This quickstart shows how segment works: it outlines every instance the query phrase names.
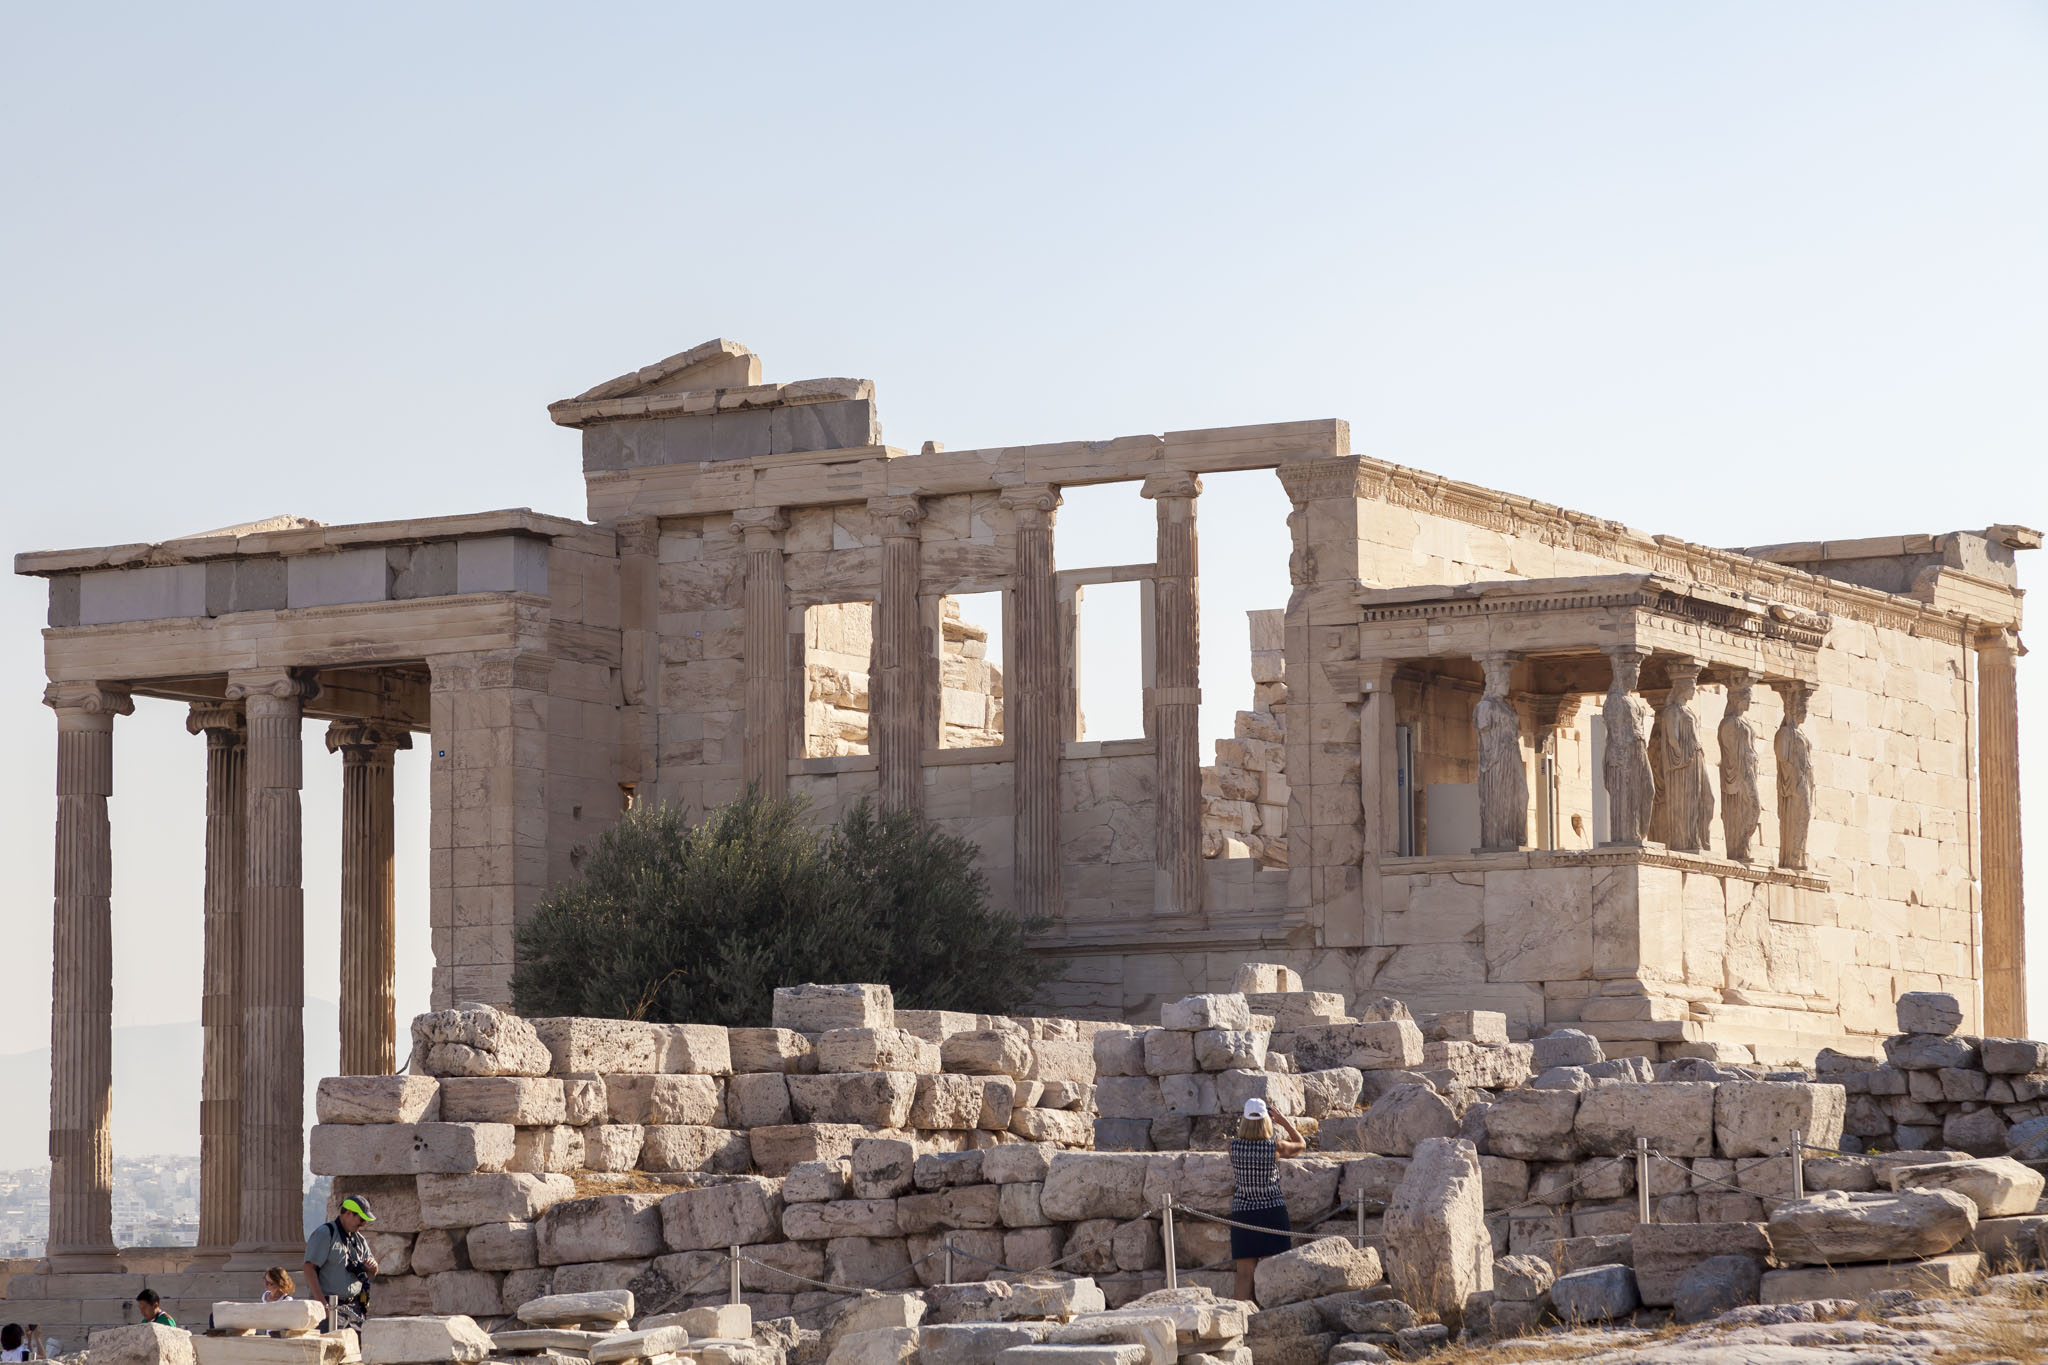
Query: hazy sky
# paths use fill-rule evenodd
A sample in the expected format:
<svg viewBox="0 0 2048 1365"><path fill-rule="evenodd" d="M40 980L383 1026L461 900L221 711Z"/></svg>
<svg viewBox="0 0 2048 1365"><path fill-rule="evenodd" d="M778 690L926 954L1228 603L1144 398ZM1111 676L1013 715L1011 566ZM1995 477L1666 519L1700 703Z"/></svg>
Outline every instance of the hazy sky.
<svg viewBox="0 0 2048 1365"><path fill-rule="evenodd" d="M151 540L286 511L338 522L516 506L581 514L576 436L547 422L545 403L718 334L752 344L772 378L873 377L890 443L1005 444L1326 416L1349 418L1357 450L1718 545L2048 522L2041 444L2048 427L2048 7L2015 3L1444 4L1307 6L687 7L676 5L0 6L0 391L8 413L0 540L10 550ZM126 1025L197 1017L203 749L170 706L146 703L117 729L117 1020ZM42 583L12 579L0 591L0 929L12 966L0 1052L46 1043L54 722L39 702ZM1241 612L1285 596L1283 506L1269 474L1212 481L1202 528L1210 732L1244 701ZM339 773L310 726L306 800L310 994L333 997ZM402 1011L425 1003L424 754L401 755ZM2048 895L2048 664L2023 664L2030 882ZM1061 521L1063 564L1150 558L1146 520L1076 501Z"/></svg>

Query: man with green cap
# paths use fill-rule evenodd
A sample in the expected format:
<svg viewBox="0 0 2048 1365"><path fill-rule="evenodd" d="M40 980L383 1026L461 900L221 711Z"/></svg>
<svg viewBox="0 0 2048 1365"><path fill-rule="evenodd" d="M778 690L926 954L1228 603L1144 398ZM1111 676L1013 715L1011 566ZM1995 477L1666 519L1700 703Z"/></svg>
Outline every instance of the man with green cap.
<svg viewBox="0 0 2048 1365"><path fill-rule="evenodd" d="M368 1309L369 1280L377 1271L377 1264L360 1229L366 1224L377 1220L366 1197L357 1193L342 1197L336 1218L316 1228L306 1242L304 1269L309 1293L323 1301L332 1298L338 1301L337 1322L323 1322L322 1330L359 1326Z"/></svg>

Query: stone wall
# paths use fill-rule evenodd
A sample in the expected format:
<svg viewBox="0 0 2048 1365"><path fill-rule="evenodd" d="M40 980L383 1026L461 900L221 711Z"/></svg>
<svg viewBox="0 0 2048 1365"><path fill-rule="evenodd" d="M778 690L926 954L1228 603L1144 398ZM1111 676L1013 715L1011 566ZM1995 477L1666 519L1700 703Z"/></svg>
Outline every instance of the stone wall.
<svg viewBox="0 0 2048 1365"><path fill-rule="evenodd" d="M1254 705L1236 713L1233 737L1215 742L1216 763L1203 769L1203 853L1208 858L1253 857L1261 867L1287 867L1285 743L1286 695L1283 610L1248 611L1251 644L1250 665Z"/></svg>

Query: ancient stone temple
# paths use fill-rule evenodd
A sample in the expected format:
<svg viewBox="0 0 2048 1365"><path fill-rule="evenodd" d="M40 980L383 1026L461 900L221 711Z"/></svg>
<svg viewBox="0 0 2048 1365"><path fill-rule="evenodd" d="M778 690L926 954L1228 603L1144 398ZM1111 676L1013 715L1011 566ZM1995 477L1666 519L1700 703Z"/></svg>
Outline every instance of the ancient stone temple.
<svg viewBox="0 0 2048 1365"><path fill-rule="evenodd" d="M109 1101L111 749L137 696L190 704L193 789L207 816L203 1259L260 1267L299 1246L302 1102L300 793L308 781L343 784L343 1067L358 1074L392 1069L392 765L430 764L433 1002L508 1003L515 925L575 868L576 851L635 801L715 804L753 785L808 795L822 816L866 795L974 839L1002 904L1052 922L1047 946L1074 964L1047 1007L1070 1017L1147 1019L1163 1000L1225 988L1246 960L1288 964L1313 988L1397 996L1419 1010L1499 1010L1517 1035L1573 1024L1622 1055L1741 1043L1760 1060L1890 1032L1900 991L1953 991L1976 1032L2025 1032L2015 676L2021 608L2013 558L2041 538L2022 527L1723 550L1353 455L1344 421L1316 420L1010 448L906 453L883 444L872 383L845 378L767 384L747 347L715 340L551 405L553 421L582 433L589 521L514 511L338 527L291 518L150 544L25 553L15 567L50 584L46 698L59 726L50 1259L62 1269L111 1267ZM1203 475L1271 469L1291 501L1291 597L1254 617L1253 709L1213 755L1200 742L1197 614ZM1139 583L1147 624L1143 738L1106 742L1080 738L1074 602L1084 587ZM1157 518L1152 561L1102 566L1058 536L1062 488L1138 481ZM961 617L959 597L1001 593L1001 641ZM324 723L335 771L301 771L305 724Z"/></svg>

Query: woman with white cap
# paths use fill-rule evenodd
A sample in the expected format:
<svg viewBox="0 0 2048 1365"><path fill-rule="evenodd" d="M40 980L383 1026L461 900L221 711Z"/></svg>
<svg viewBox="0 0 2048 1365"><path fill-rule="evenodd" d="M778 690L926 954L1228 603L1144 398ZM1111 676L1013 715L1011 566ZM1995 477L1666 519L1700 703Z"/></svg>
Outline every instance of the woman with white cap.
<svg viewBox="0 0 2048 1365"><path fill-rule="evenodd" d="M1265 1100L1256 1097L1246 1100L1237 1136L1228 1146L1234 1176L1231 1213L1234 1222L1257 1225L1258 1230L1242 1227L1231 1228L1231 1252L1235 1266L1235 1298L1252 1301L1257 1261L1290 1249L1290 1221L1277 1176L1277 1158L1296 1155L1308 1145L1289 1118L1271 1113ZM1288 1136L1276 1140L1275 1120Z"/></svg>

